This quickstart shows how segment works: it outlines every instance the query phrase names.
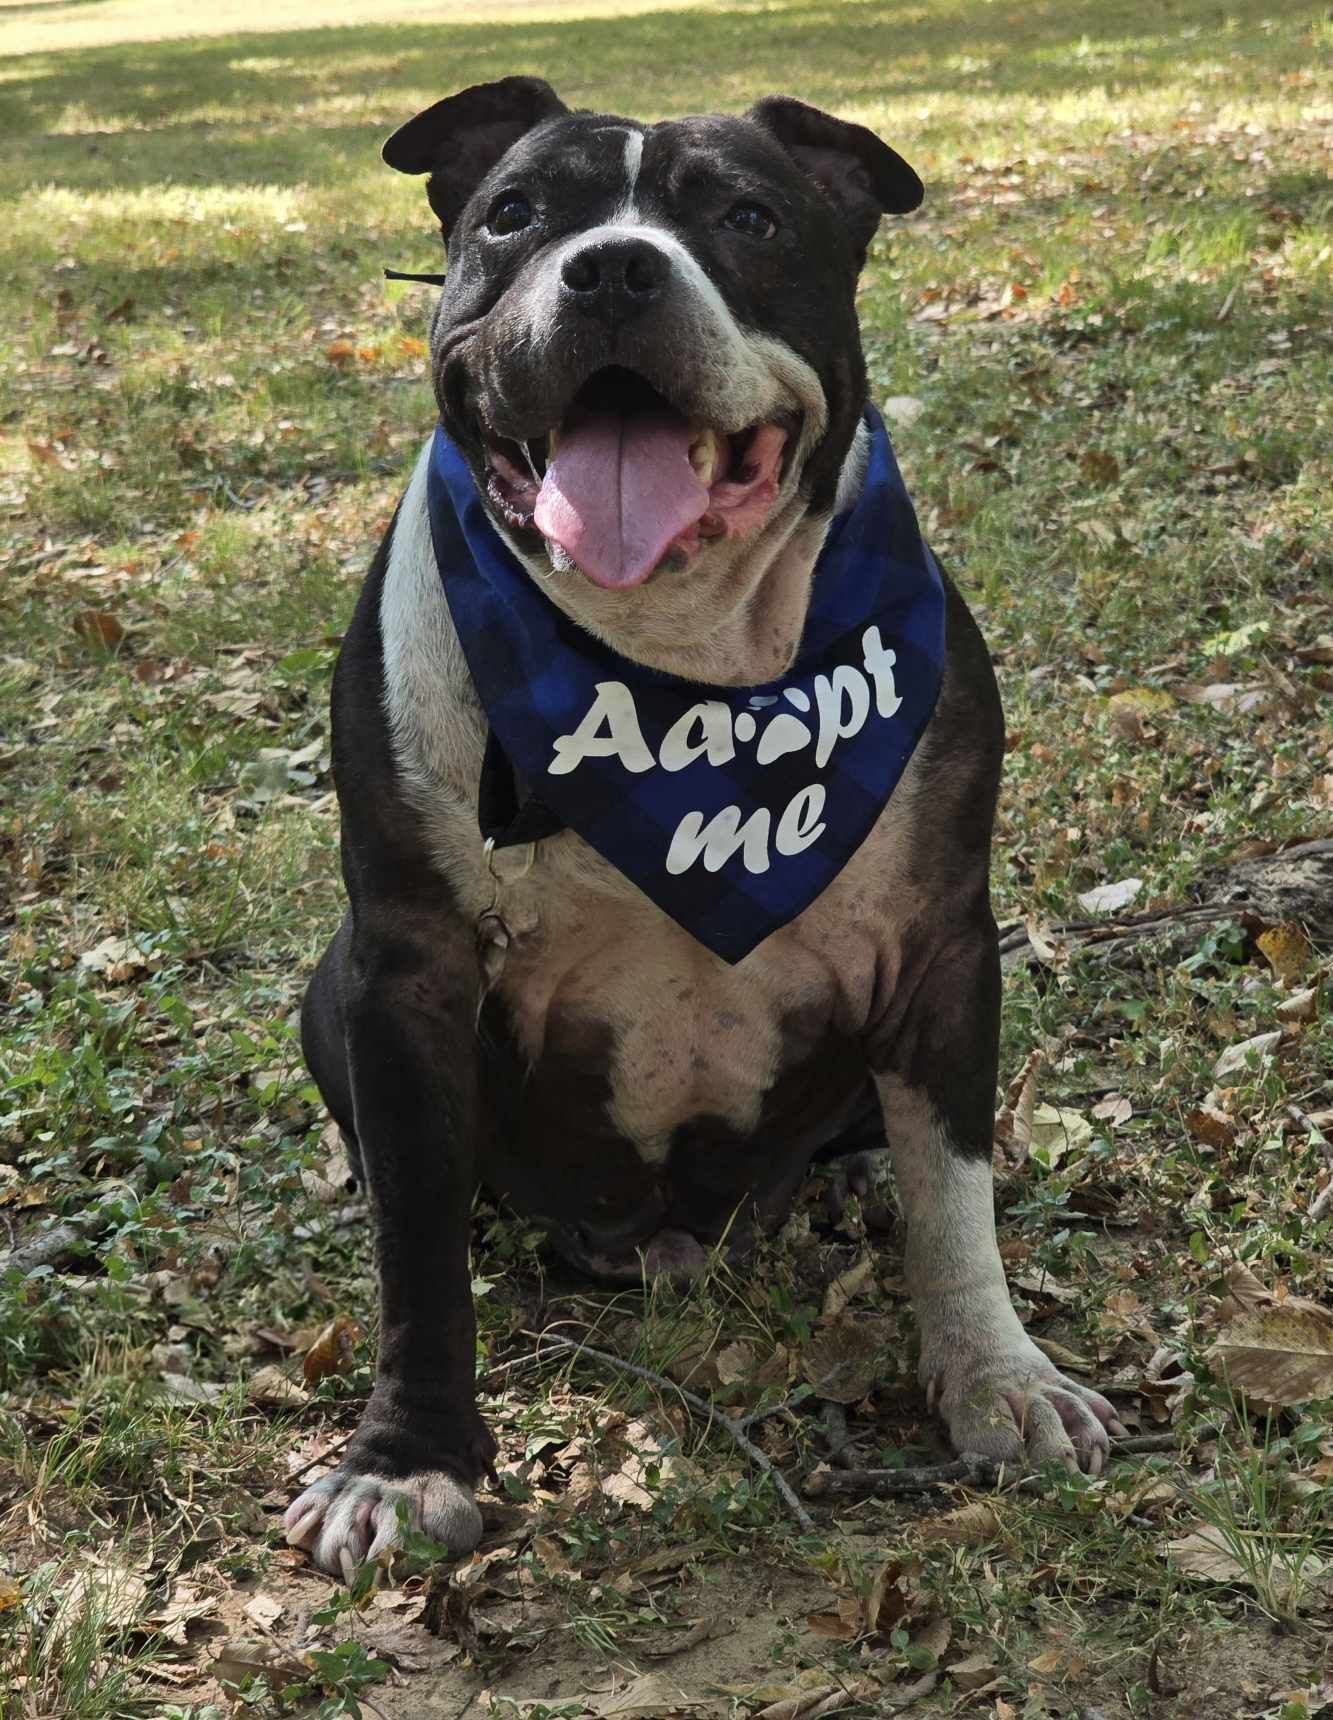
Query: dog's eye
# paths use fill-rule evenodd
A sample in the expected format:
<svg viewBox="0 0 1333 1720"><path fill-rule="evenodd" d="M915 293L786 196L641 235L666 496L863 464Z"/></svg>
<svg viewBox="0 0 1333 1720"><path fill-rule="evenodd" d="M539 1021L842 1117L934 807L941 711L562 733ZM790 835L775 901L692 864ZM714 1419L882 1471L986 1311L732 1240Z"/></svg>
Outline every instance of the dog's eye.
<svg viewBox="0 0 1333 1720"><path fill-rule="evenodd" d="M506 192L499 197L490 212L488 219L489 230L496 236L505 236L527 227L532 222L533 214L529 200L520 192Z"/></svg>
<svg viewBox="0 0 1333 1720"><path fill-rule="evenodd" d="M742 201L732 206L723 219L723 225L733 231L748 237L765 240L773 237L777 230L777 223L771 212L764 206L756 202Z"/></svg>

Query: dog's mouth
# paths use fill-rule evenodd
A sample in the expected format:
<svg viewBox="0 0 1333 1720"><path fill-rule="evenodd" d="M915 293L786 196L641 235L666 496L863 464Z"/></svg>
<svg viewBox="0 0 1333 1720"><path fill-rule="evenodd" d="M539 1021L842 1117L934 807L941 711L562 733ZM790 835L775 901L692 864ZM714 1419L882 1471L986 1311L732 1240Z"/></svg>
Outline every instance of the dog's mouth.
<svg viewBox="0 0 1333 1720"><path fill-rule="evenodd" d="M507 523L517 529L534 529L563 552L596 586L626 590L641 584L663 565L684 568L708 541L749 534L766 519L778 495L800 420L794 413L729 434L689 419L635 372L615 367L599 370L578 391L560 423L544 435L520 443L483 430L489 497Z"/></svg>

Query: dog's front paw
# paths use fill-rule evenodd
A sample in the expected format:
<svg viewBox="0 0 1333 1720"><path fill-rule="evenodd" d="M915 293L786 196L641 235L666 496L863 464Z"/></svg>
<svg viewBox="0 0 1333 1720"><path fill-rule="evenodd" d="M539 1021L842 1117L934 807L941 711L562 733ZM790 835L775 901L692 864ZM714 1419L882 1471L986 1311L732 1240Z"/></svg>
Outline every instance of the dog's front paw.
<svg viewBox="0 0 1333 1720"><path fill-rule="evenodd" d="M956 1450L1031 1469L1052 1461L1099 1475L1109 1454L1109 1435L1125 1433L1110 1402L1097 1392L1068 1379L1028 1340L1020 1347L994 1355L962 1350L923 1359L922 1374L929 1405L943 1417Z"/></svg>
<svg viewBox="0 0 1333 1720"><path fill-rule="evenodd" d="M288 1543L307 1551L316 1566L349 1582L358 1565L401 1543L399 1511L402 1505L409 1524L457 1555L470 1551L481 1537L482 1521L472 1487L446 1471L423 1471L395 1480L342 1468L312 1484L290 1505L284 1520Z"/></svg>

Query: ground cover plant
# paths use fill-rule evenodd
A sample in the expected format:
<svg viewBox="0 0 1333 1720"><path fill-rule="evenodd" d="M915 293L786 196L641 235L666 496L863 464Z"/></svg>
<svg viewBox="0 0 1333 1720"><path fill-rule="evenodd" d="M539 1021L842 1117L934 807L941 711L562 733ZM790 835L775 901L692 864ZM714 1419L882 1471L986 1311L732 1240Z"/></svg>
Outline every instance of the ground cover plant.
<svg viewBox="0 0 1333 1720"><path fill-rule="evenodd" d="M5 224L0 393L0 927L0 1714L73 1720L290 1713L714 1714L1313 1715L1333 1706L1332 1056L1328 896L1260 885L1265 857L1333 838L1327 20L1308 4L847 4L382 6L222 3L202 19L152 0L0 7L0 185ZM514 70L541 71L567 100L656 117L788 91L879 128L924 174L927 205L878 238L860 297L872 378L928 535L980 614L1002 678L1011 736L993 882L1008 949L997 1212L1019 1310L1058 1361L1111 1390L1138 1443L1103 1475L845 1493L846 1464L907 1474L948 1458L916 1391L890 1190L838 1205L830 1166L760 1257L681 1292L601 1293L561 1272L534 1231L482 1202L475 1218L480 1367L503 1454L479 1554L441 1567L424 1545L339 1592L282 1545L277 1521L298 1477L333 1459L371 1379L374 1292L363 1217L298 1056L294 1008L339 906L326 706L337 635L433 412L421 369L428 288L382 284L381 266L437 266L419 191L377 165L386 131L447 89ZM802 1496L806 1529L759 1462L675 1390L575 1352L560 1337L634 1364L720 1408Z"/></svg>

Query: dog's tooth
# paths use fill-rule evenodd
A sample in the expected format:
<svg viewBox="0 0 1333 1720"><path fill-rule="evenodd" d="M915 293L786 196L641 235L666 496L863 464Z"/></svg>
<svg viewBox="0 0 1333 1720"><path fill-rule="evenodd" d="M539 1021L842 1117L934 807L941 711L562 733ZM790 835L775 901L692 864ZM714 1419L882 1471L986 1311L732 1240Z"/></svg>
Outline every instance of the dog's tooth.
<svg viewBox="0 0 1333 1720"><path fill-rule="evenodd" d="M698 475L706 483L710 481L716 457L717 443L717 434L710 429L705 429L691 444L689 450L690 463Z"/></svg>
<svg viewBox="0 0 1333 1720"><path fill-rule="evenodd" d="M554 457L559 443L559 432L558 428L552 428L547 434L547 458L548 462Z"/></svg>

